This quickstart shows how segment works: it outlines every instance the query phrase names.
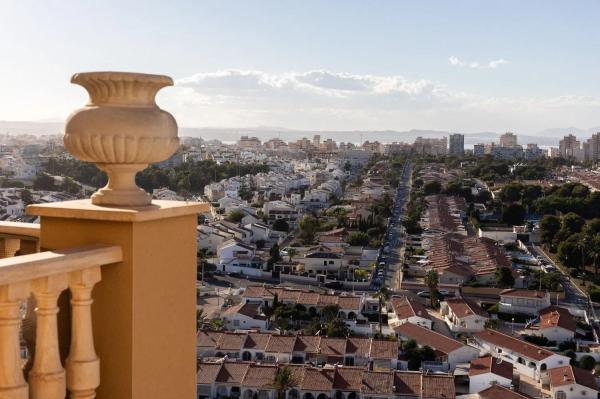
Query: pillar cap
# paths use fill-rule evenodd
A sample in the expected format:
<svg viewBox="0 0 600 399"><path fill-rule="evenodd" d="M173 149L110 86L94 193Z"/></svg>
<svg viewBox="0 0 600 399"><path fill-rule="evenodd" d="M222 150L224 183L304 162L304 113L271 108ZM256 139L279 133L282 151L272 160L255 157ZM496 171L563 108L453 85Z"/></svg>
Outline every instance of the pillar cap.
<svg viewBox="0 0 600 399"><path fill-rule="evenodd" d="M27 206L27 214L37 216L46 217L80 219L109 221L118 222L142 222L209 212L210 204L205 202L196 202L155 200L149 205L138 207L99 206L92 203L90 199L85 200L79 200L42 204L36 204Z"/></svg>

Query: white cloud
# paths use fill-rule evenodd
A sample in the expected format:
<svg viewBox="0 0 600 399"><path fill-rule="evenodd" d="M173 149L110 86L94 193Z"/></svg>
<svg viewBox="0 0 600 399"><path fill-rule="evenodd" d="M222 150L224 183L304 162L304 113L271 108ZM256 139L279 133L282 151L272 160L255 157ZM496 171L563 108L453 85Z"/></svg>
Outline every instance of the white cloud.
<svg viewBox="0 0 600 399"><path fill-rule="evenodd" d="M545 98L491 97L450 89L441 83L424 79L410 80L400 75L355 74L322 70L299 72L269 73L260 71L231 69L220 71L194 74L177 80L175 88L161 91L158 99L161 105L174 114L182 126L280 126L302 129L343 130L361 130L427 128L464 130L464 131L501 130L507 126L538 130L554 125L597 125L596 111L600 103L600 97L567 95ZM471 67L455 57L449 61L460 66Z"/></svg>
<svg viewBox="0 0 600 399"><path fill-rule="evenodd" d="M460 67L464 67L472 69L495 69L502 65L510 63L505 59L501 58L487 62L489 63L471 62L467 62L462 60L455 56L451 56L449 59L449 63L454 66Z"/></svg>

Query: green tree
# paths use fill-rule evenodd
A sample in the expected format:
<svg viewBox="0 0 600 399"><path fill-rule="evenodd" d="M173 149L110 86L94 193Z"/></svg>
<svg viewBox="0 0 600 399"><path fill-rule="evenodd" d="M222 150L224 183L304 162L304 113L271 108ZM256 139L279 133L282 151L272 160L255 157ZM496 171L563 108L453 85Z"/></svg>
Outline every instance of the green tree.
<svg viewBox="0 0 600 399"><path fill-rule="evenodd" d="M245 214L243 211L237 209L230 211L226 218L227 221L234 223L240 223L243 218L244 218Z"/></svg>
<svg viewBox="0 0 600 399"><path fill-rule="evenodd" d="M337 318L328 323L326 329L328 337L335 337L337 338L348 337L350 332L346 324L342 319Z"/></svg>
<svg viewBox="0 0 600 399"><path fill-rule="evenodd" d="M357 231L358 232L353 232L349 235L347 239L347 243L352 246L366 246L370 243L370 238L368 234L363 232Z"/></svg>
<svg viewBox="0 0 600 399"><path fill-rule="evenodd" d="M585 224L585 219L575 213L571 212L563 216L561 220L561 228L567 231L569 235L581 232L583 227Z"/></svg>
<svg viewBox="0 0 600 399"><path fill-rule="evenodd" d="M425 275L424 282L427 287L428 287L430 295L430 302L432 307L434 307L435 299L434 291L437 291L439 279L438 274L435 270L429 270Z"/></svg>
<svg viewBox="0 0 600 399"><path fill-rule="evenodd" d="M326 305L321 311L321 316L324 321L328 323L338 317L339 311L340 309L338 305Z"/></svg>
<svg viewBox="0 0 600 399"><path fill-rule="evenodd" d="M513 287L515 280L512 274L512 272L510 268L506 267L503 267L496 269L496 284L500 287L506 288L509 287Z"/></svg>
<svg viewBox="0 0 600 399"><path fill-rule="evenodd" d="M504 186L500 191L499 195L501 200L505 202L516 202L521 200L523 187L520 183L511 183Z"/></svg>
<svg viewBox="0 0 600 399"><path fill-rule="evenodd" d="M56 191L56 188L53 177L45 173L39 173L35 178L33 182L33 190L37 190Z"/></svg>
<svg viewBox="0 0 600 399"><path fill-rule="evenodd" d="M292 370L289 366L286 365L278 368L274 377L273 386L277 392L277 399L285 399L285 395L287 391L298 384L297 379Z"/></svg>
<svg viewBox="0 0 600 399"><path fill-rule="evenodd" d="M281 258L279 245L276 243L274 243L269 252L270 256L270 260L273 264L279 261L280 261Z"/></svg>
<svg viewBox="0 0 600 399"><path fill-rule="evenodd" d="M273 230L285 232L288 232L290 228L288 222L283 219L276 219L272 226Z"/></svg>
<svg viewBox="0 0 600 399"><path fill-rule="evenodd" d="M32 203L33 201L33 197L31 191L27 190L28 189L24 189L20 191L21 195L21 199L25 205L28 205Z"/></svg>
<svg viewBox="0 0 600 399"><path fill-rule="evenodd" d="M379 328L379 333L382 334L382 322L383 324L382 315L382 311L383 305L388 302L391 296L391 295L387 287L383 286L374 294L374 297L378 299L379 304L378 308Z"/></svg>
<svg viewBox="0 0 600 399"><path fill-rule="evenodd" d="M540 230L541 240L546 243L551 243L558 232L561 228L561 222L559 218L555 216L551 215L545 215L540 222Z"/></svg>
<svg viewBox="0 0 600 399"><path fill-rule="evenodd" d="M517 203L512 203L504 208L502 215L502 221L507 224L512 226L517 225L522 225L524 221L526 213L525 208L521 205Z"/></svg>
<svg viewBox="0 0 600 399"><path fill-rule="evenodd" d="M440 182L436 180L437 181L432 181L425 184L423 189L425 195L429 195L438 194L442 191L442 186Z"/></svg>
<svg viewBox="0 0 600 399"><path fill-rule="evenodd" d="M288 260L291 264L293 256L297 255L296 254L296 249L291 247L287 249L288 259Z"/></svg>
<svg viewBox="0 0 600 399"><path fill-rule="evenodd" d="M596 362L594 358L592 356L588 355L584 355L579 361L579 367L580 367L586 370L592 370L595 368Z"/></svg>

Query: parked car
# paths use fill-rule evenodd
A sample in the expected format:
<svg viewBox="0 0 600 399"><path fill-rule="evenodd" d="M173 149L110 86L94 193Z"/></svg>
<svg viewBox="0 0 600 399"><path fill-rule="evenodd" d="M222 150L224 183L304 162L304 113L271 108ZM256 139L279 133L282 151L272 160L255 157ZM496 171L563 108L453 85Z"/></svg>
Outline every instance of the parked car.
<svg viewBox="0 0 600 399"><path fill-rule="evenodd" d="M332 289L339 289L343 288L343 283L342 283L338 281L334 281L332 282L328 282L324 284L324 287Z"/></svg>

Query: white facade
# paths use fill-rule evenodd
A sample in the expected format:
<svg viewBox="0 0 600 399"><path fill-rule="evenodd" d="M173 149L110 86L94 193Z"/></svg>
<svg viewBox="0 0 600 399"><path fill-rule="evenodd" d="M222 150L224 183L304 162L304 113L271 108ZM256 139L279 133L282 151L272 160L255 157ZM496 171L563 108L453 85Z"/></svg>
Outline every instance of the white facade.
<svg viewBox="0 0 600 399"><path fill-rule="evenodd" d="M471 376L469 378L469 393L477 393L486 389L495 384L497 384L506 387L510 387L512 384L512 380L502 376L489 372L487 373Z"/></svg>

